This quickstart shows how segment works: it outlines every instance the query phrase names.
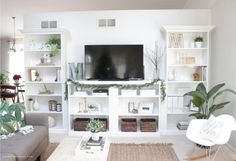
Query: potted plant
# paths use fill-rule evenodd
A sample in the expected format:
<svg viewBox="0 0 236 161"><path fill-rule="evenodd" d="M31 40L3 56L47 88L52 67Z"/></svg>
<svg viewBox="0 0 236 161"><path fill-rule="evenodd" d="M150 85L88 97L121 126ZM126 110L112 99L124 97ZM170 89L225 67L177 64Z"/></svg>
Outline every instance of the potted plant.
<svg viewBox="0 0 236 161"><path fill-rule="evenodd" d="M61 42L60 38L56 37L57 36L52 36L46 43L47 48L51 49L50 50L49 56L52 58L53 57L57 56L59 53L60 48L61 50Z"/></svg>
<svg viewBox="0 0 236 161"><path fill-rule="evenodd" d="M9 72L2 72L4 73L0 73L0 84L6 83L9 78Z"/></svg>
<svg viewBox="0 0 236 161"><path fill-rule="evenodd" d="M16 74L13 76L13 81L14 79L15 83L19 83L19 79L23 77L20 76L22 75Z"/></svg>
<svg viewBox="0 0 236 161"><path fill-rule="evenodd" d="M92 134L92 140L97 141L98 141L100 136L99 137L99 132L104 131L105 127L104 123L100 121L97 119L91 119L87 125L86 130L91 132Z"/></svg>
<svg viewBox="0 0 236 161"><path fill-rule="evenodd" d="M201 48L203 43L203 37L199 36L195 38L194 37L194 41L197 48Z"/></svg>
<svg viewBox="0 0 236 161"><path fill-rule="evenodd" d="M216 98L218 98L224 94L225 92L229 92L235 94L236 94L236 93L234 90L228 89L222 89L225 84L226 83L219 84L210 89L207 93L207 91L203 83L199 83L197 86L195 91L191 91L183 95L186 96L191 96L192 98L192 102L198 109L198 111L189 115L189 116L193 116L197 118L198 119L208 119L212 113L213 114L216 111L225 107L225 105L229 104L231 102L229 101L221 102Z"/></svg>

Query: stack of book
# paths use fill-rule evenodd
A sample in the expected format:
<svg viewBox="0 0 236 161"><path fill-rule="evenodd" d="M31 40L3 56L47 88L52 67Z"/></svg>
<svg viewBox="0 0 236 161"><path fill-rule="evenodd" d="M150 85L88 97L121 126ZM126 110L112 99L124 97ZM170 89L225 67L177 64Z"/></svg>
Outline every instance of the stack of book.
<svg viewBox="0 0 236 161"><path fill-rule="evenodd" d="M99 140L96 141L91 138L93 137L90 137L88 141L87 140L86 145L87 149L94 150L103 150L104 145L105 141L103 137L100 137Z"/></svg>
<svg viewBox="0 0 236 161"><path fill-rule="evenodd" d="M180 130L187 130L189 123L189 121L180 121L179 123L178 121L177 128Z"/></svg>

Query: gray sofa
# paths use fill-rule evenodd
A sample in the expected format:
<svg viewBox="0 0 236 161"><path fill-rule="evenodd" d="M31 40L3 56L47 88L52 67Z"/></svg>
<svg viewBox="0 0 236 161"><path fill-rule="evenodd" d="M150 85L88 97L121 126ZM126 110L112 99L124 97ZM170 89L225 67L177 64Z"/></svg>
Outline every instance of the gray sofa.
<svg viewBox="0 0 236 161"><path fill-rule="evenodd" d="M48 119L47 115L41 114L29 114L29 113L25 115L26 126L27 125L33 125L34 127L34 132L24 135L20 133L19 132L15 135L5 140L0 140L0 161L31 161L40 160L40 156L44 151L47 147L49 142L48 125Z"/></svg>

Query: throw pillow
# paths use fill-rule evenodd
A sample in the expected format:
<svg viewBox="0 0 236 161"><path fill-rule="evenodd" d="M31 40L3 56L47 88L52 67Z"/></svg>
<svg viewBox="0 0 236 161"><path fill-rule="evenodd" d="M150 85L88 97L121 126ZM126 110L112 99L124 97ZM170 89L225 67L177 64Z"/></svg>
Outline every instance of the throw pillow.
<svg viewBox="0 0 236 161"><path fill-rule="evenodd" d="M223 128L224 124L223 122L218 120L212 115L211 115L209 119L205 122L200 131L200 136L204 139L208 140L208 141L212 142L216 141L219 137L222 131L222 126Z"/></svg>
<svg viewBox="0 0 236 161"><path fill-rule="evenodd" d="M23 103L21 103L11 104L11 105L4 101L0 101L0 135L7 135L11 133L17 132L19 129L21 127L25 125L24 116L24 111L25 107L24 107Z"/></svg>

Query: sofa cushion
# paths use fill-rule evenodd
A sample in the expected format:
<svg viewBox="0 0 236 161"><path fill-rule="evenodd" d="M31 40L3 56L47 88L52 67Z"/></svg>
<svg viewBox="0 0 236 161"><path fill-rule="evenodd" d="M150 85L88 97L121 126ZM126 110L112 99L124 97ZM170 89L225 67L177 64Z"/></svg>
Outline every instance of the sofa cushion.
<svg viewBox="0 0 236 161"><path fill-rule="evenodd" d="M15 155L17 160L18 161L24 161L30 158L33 152L42 141L47 137L47 132L46 127L42 126L34 126L34 132L24 135L20 133L16 133L16 135L6 140L1 140L0 143L1 148L1 152L11 153Z"/></svg>
<svg viewBox="0 0 236 161"><path fill-rule="evenodd" d="M16 161L16 156L14 154L10 153L0 153L0 161Z"/></svg>

